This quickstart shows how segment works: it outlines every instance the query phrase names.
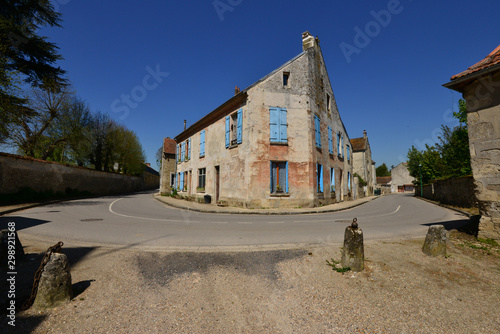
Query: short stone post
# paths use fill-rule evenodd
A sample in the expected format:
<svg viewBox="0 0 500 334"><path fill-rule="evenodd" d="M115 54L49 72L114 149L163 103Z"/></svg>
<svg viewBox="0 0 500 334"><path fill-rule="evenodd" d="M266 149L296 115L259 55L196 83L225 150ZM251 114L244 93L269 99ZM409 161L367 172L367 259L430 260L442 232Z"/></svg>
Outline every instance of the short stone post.
<svg viewBox="0 0 500 334"><path fill-rule="evenodd" d="M446 256L446 242L447 238L446 236L446 232L443 225L434 225L429 227L424 244L422 250L424 254L431 256Z"/></svg>
<svg viewBox="0 0 500 334"><path fill-rule="evenodd" d="M49 260L45 266L41 275L35 300L33 304L33 309L43 309L55 307L63 303L71 300L72 296L72 287L71 276L69 268L69 263L66 255L59 253L52 253Z"/></svg>
<svg viewBox="0 0 500 334"><path fill-rule="evenodd" d="M363 234L362 230L358 226L356 217L353 221L352 225L346 227L345 232L344 241L344 245L342 251L341 263L342 267L349 267L353 271L358 272L364 270L364 255Z"/></svg>

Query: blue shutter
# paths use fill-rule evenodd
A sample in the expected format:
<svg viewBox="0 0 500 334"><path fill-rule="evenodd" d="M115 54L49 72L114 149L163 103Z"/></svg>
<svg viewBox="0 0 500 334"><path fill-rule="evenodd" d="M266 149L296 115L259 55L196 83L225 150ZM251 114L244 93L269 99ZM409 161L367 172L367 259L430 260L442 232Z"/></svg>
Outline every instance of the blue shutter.
<svg viewBox="0 0 500 334"><path fill-rule="evenodd" d="M225 123L225 143L227 149L230 145L230 116L226 116Z"/></svg>
<svg viewBox="0 0 500 334"><path fill-rule="evenodd" d="M343 145L344 138L342 134L341 139L341 156L343 159L344 155L344 151L343 147L344 149L344 143Z"/></svg>
<svg viewBox="0 0 500 334"><path fill-rule="evenodd" d="M321 148L321 140L320 125L320 121L319 117L315 115L315 136L316 146L320 148Z"/></svg>
<svg viewBox="0 0 500 334"><path fill-rule="evenodd" d="M185 159L185 142L181 143L181 161L184 161Z"/></svg>
<svg viewBox="0 0 500 334"><path fill-rule="evenodd" d="M285 189L286 187L285 192L287 193L289 192L288 187L288 162L286 162L286 180Z"/></svg>
<svg viewBox="0 0 500 334"><path fill-rule="evenodd" d="M275 142L279 141L279 124L278 126L279 118L279 112L278 108L270 108L270 140L271 142Z"/></svg>
<svg viewBox="0 0 500 334"><path fill-rule="evenodd" d="M330 187L330 191L335 191L335 172L334 168L331 168L330 173L330 178L331 182Z"/></svg>
<svg viewBox="0 0 500 334"><path fill-rule="evenodd" d="M200 157L204 156L205 154L205 130L202 130L200 134Z"/></svg>
<svg viewBox="0 0 500 334"><path fill-rule="evenodd" d="M349 171L348 173L348 189L350 192L351 188L351 176Z"/></svg>
<svg viewBox="0 0 500 334"><path fill-rule="evenodd" d="M242 143L242 109L239 109L237 113L237 143L240 144Z"/></svg>
<svg viewBox="0 0 500 334"><path fill-rule="evenodd" d="M341 155L340 136L340 132L338 132L337 135L337 143L338 157L342 156Z"/></svg>
<svg viewBox="0 0 500 334"><path fill-rule="evenodd" d="M349 162L350 159L350 146L348 146L346 147L347 151L347 158Z"/></svg>
<svg viewBox="0 0 500 334"><path fill-rule="evenodd" d="M329 152L331 154L333 154L333 142L332 133L332 129L329 125L328 128L328 136Z"/></svg>
<svg viewBox="0 0 500 334"><path fill-rule="evenodd" d="M274 192L273 189L273 174L274 176L273 169L273 163L271 160L270 165L270 191L271 193Z"/></svg>
<svg viewBox="0 0 500 334"><path fill-rule="evenodd" d="M282 108L281 110L280 108L280 112L279 123L280 121L279 129L280 133L279 134L279 141L285 143L287 142L287 110Z"/></svg>
<svg viewBox="0 0 500 334"><path fill-rule="evenodd" d="M176 162L180 161L179 160L179 146L181 145L177 145L176 148Z"/></svg>
<svg viewBox="0 0 500 334"><path fill-rule="evenodd" d="M189 138L187 143L188 147L187 146L188 152L188 160L192 159L191 158L191 138Z"/></svg>
<svg viewBox="0 0 500 334"><path fill-rule="evenodd" d="M323 174L322 167L320 164L318 169L320 174L320 192L323 192Z"/></svg>
<svg viewBox="0 0 500 334"><path fill-rule="evenodd" d="M183 191L184 189L184 173L182 173L184 172L180 173L180 191Z"/></svg>

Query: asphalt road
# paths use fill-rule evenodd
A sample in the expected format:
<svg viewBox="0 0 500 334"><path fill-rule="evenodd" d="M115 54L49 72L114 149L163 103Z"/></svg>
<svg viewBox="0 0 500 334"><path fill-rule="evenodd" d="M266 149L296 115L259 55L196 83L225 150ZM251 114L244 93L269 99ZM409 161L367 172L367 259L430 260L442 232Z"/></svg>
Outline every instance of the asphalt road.
<svg viewBox="0 0 500 334"><path fill-rule="evenodd" d="M406 237L425 236L429 224L443 223L447 228L455 228L465 223L468 218L458 213L409 196L400 194L384 196L360 206L341 212L318 214L288 215L245 215L211 214L188 211L170 207L152 198L152 193L141 193L125 196L105 197L71 201L29 209L0 217L0 227L5 229L9 221L15 222L20 236L28 235L52 241L79 242L91 245L114 245L126 248L161 249L186 249L245 248L249 246L276 247L298 244L320 244L341 243L346 226L356 217L366 240Z"/></svg>

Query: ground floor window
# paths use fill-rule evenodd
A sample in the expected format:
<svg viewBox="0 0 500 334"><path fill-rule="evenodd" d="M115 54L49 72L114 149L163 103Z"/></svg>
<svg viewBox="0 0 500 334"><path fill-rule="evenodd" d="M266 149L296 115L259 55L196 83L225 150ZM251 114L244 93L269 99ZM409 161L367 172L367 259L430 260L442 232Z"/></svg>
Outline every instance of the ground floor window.
<svg viewBox="0 0 500 334"><path fill-rule="evenodd" d="M171 176L171 184L170 182L171 188L177 188L176 181L176 175L175 173L171 173L170 178Z"/></svg>
<svg viewBox="0 0 500 334"><path fill-rule="evenodd" d="M351 175L349 171L348 174L348 191L351 192Z"/></svg>
<svg viewBox="0 0 500 334"><path fill-rule="evenodd" d="M200 168L198 171L198 185L197 190L199 191L203 191L205 190L206 180L206 168Z"/></svg>
<svg viewBox="0 0 500 334"><path fill-rule="evenodd" d="M335 170L334 168L330 168L330 192L335 192Z"/></svg>
<svg viewBox="0 0 500 334"><path fill-rule="evenodd" d="M288 193L288 162L271 162L271 178L270 187L271 193Z"/></svg>
<svg viewBox="0 0 500 334"><path fill-rule="evenodd" d="M323 191L323 174L322 165L318 164L317 165L316 173L317 175L317 191L320 193L324 192Z"/></svg>

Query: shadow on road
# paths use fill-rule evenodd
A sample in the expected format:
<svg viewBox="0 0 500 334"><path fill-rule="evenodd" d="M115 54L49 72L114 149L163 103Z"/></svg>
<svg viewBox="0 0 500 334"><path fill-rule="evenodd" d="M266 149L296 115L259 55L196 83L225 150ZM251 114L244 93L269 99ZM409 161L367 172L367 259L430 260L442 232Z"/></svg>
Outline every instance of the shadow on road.
<svg viewBox="0 0 500 334"><path fill-rule="evenodd" d="M0 219L0 229L7 229L8 226L8 222L15 222L15 227L17 231L40 225L47 223L51 222L47 220L46 220L30 218L19 216L1 216Z"/></svg>

